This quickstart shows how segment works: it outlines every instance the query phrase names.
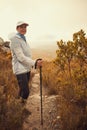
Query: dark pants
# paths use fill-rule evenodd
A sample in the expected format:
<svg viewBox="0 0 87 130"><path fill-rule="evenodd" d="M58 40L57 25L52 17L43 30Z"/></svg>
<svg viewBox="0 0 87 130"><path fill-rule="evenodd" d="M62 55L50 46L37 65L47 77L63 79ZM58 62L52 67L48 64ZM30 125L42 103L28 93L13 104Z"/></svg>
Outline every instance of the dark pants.
<svg viewBox="0 0 87 130"><path fill-rule="evenodd" d="M29 93L29 86L28 85L30 77L30 72L26 73L16 75L18 81L19 89L18 96L24 98L22 99L27 99L29 95L30 91Z"/></svg>

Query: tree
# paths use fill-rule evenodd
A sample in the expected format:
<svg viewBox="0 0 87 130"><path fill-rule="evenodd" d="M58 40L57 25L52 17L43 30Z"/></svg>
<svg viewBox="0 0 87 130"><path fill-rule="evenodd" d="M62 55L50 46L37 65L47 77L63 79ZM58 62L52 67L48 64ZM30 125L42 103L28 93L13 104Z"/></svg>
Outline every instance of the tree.
<svg viewBox="0 0 87 130"><path fill-rule="evenodd" d="M75 45L77 48L76 57L79 61L81 69L82 69L82 68L85 62L86 64L87 62L87 38L84 36L86 35L83 30L81 30L78 32L73 34L73 41Z"/></svg>
<svg viewBox="0 0 87 130"><path fill-rule="evenodd" d="M71 62L74 56L76 51L74 43L72 41L64 42L61 40L62 41L58 42L57 43L59 49L55 52L57 53L56 63L60 65L61 68L63 65L63 70L65 65L68 65L68 67L70 78L71 80Z"/></svg>

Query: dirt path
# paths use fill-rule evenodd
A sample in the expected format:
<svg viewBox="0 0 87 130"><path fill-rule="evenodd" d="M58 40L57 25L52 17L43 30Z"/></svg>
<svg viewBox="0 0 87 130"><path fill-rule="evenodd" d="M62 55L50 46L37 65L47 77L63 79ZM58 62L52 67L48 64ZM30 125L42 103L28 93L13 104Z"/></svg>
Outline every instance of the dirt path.
<svg viewBox="0 0 87 130"><path fill-rule="evenodd" d="M60 118L57 114L56 100L56 96L49 96L48 97L46 88L43 87L43 125L41 125L41 121L40 112L41 112L40 107L40 95L39 74L35 74L35 77L33 79L31 91L31 93L26 105L26 109L30 111L31 113L25 121L23 125L23 130L60 130L60 121L59 117Z"/></svg>

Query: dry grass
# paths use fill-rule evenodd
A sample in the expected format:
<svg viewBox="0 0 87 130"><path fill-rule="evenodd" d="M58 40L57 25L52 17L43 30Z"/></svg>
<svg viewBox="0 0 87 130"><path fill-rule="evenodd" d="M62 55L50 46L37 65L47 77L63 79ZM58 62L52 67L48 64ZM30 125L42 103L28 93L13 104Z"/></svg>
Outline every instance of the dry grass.
<svg viewBox="0 0 87 130"><path fill-rule="evenodd" d="M25 113L25 109L20 102L16 99L15 98L17 94L17 92L18 86L17 81L14 75L13 75L11 63L11 58L9 58L1 49L0 54L0 130L22 130L22 125L25 117L26 117L24 113Z"/></svg>
<svg viewBox="0 0 87 130"><path fill-rule="evenodd" d="M48 88L50 96L51 95L59 95L60 99L58 99L57 105L60 106L60 109L58 109L58 115L60 116L61 122L62 125L61 130L86 130L87 128L87 65L85 64L82 69L82 71L77 61L73 61L71 64L71 73L72 78L71 80L68 72L68 68L66 64L65 69L66 70L61 70L61 68L57 65L56 65L52 62L45 61L43 64L43 69L42 67L43 75L43 85ZM25 117L23 113L24 113L24 110L21 105L14 97L16 96L18 85L14 75L13 75L11 63L11 59L7 58L5 53L3 54L1 50L0 52L0 97L0 129L3 130L22 130L22 124ZM32 78L34 75L35 74L32 74Z"/></svg>
<svg viewBox="0 0 87 130"><path fill-rule="evenodd" d="M81 71L78 63L73 61L72 65L71 63L72 73L72 78L71 80L68 71L67 66L66 66L64 71L61 70L59 66L57 66L52 62L45 62L43 66L43 84L44 86L49 88L49 94L58 94L60 98L60 101L58 98L58 107L60 104L60 111L58 108L58 115L60 115L61 119L62 126L61 130L86 130L87 128L87 67L85 64L83 68L84 71Z"/></svg>

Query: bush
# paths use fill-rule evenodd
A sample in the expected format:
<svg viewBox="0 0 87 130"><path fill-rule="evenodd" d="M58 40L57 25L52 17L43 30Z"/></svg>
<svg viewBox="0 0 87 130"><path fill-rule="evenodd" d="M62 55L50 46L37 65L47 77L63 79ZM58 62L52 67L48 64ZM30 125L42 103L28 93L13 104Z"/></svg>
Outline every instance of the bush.
<svg viewBox="0 0 87 130"><path fill-rule="evenodd" d="M74 62L71 64L71 68L75 68L73 69L72 70L72 76L71 80L68 72L68 68L66 67L65 67L66 69L62 71L58 65L57 66L52 63L54 62L45 62L43 68L43 85L47 87L49 90L49 94L58 94L60 98L60 100L58 97L57 105L60 106L60 111L58 106L58 114L61 118L60 117L62 126L61 124L61 130L86 130L87 126L87 69L86 65L83 69L84 69L84 72L79 69L79 65L78 64Z"/></svg>
<svg viewBox="0 0 87 130"><path fill-rule="evenodd" d="M17 130L22 129L23 117L23 109L24 109L20 103L20 102L16 100L13 98L11 98L8 102L7 99L6 95L2 93L2 90L0 90L0 129L3 130L12 130L19 129Z"/></svg>
<svg viewBox="0 0 87 130"><path fill-rule="evenodd" d="M17 94L17 90L18 86L17 81L14 75L13 74L12 70L11 61L10 59L6 58L5 53L4 55L1 51L0 53L0 69L1 67L0 72L0 130L22 130L22 128L23 122L26 117L28 114L28 112L26 116L25 110L26 110L23 105L24 104L22 104L16 99L14 98L18 95L15 94Z"/></svg>

